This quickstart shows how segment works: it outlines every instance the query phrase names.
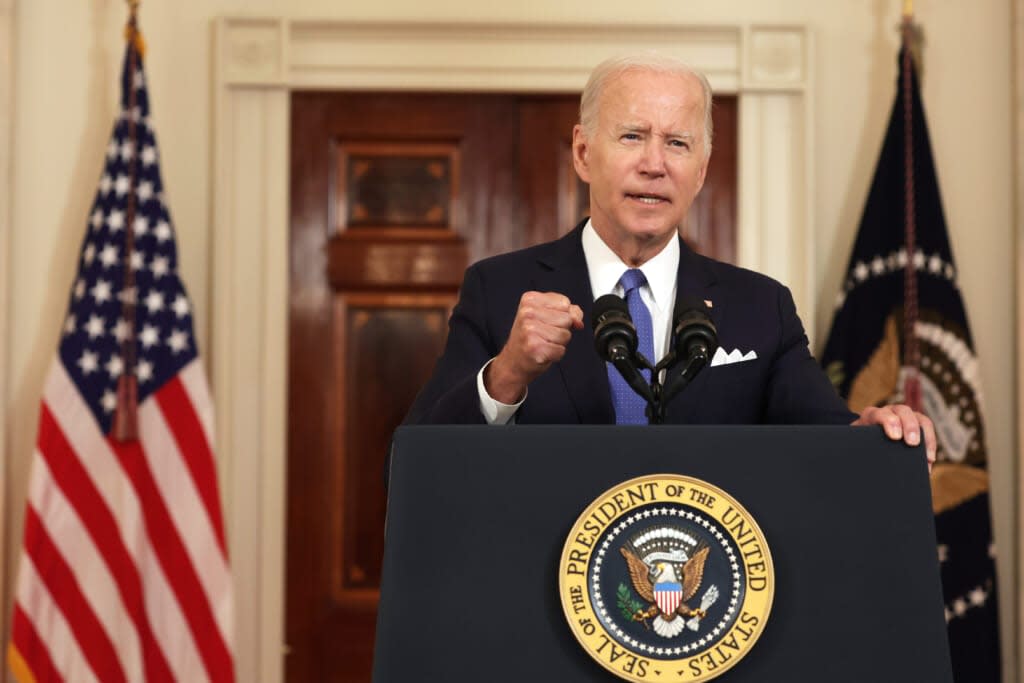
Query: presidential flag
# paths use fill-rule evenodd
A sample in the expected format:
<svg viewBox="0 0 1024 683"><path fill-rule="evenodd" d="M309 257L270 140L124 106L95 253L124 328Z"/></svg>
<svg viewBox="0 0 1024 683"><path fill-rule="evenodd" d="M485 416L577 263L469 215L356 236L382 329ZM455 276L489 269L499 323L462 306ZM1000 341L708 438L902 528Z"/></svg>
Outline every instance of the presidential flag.
<svg viewBox="0 0 1024 683"><path fill-rule="evenodd" d="M31 470L7 661L20 683L51 681L233 681L232 591L214 461L212 406L193 331L193 308L179 278L175 236L165 199L138 34L131 20L121 80L121 105L86 228L57 356L44 383L37 440Z"/></svg>
<svg viewBox="0 0 1024 683"><path fill-rule="evenodd" d="M933 419L938 437L938 460L931 478L946 615L955 677L959 683L1000 680L997 606L980 370L957 281L958 273L949 244L937 179L909 40L910 20L905 25L896 100L835 313L822 362L837 388L856 413L873 404L908 403Z"/></svg>

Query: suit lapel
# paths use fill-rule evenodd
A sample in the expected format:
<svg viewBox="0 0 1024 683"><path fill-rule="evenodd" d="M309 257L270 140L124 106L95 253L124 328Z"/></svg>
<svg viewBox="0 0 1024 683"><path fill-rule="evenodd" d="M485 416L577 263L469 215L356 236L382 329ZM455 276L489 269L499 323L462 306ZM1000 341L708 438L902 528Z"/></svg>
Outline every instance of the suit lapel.
<svg viewBox="0 0 1024 683"><path fill-rule="evenodd" d="M573 332L564 357L556 365L581 423L614 423L614 415L605 365L594 348L590 319L594 299L581 240L583 222L563 238L552 244L551 248L538 258L539 271L535 283L537 291L552 291L562 293L582 308L584 328Z"/></svg>
<svg viewBox="0 0 1024 683"><path fill-rule="evenodd" d="M723 317L727 314L728 302L721 299L719 289L716 285L716 278L709 260L693 252L684 241L680 239L680 257L677 278L677 290L676 303L687 300L694 301L713 302L708 311L710 317L717 328L721 329ZM705 368L689 386L671 400L666 409L666 423L680 423L693 422L695 416L699 415L702 405L700 399L702 387L707 380L707 371ZM677 312L673 311L673 319Z"/></svg>
<svg viewBox="0 0 1024 683"><path fill-rule="evenodd" d="M714 300L716 279L707 259L698 255L689 248L684 241L680 239L680 256L677 275L677 301L688 299L699 301L711 301L715 304L711 308L710 313L717 326L722 307Z"/></svg>

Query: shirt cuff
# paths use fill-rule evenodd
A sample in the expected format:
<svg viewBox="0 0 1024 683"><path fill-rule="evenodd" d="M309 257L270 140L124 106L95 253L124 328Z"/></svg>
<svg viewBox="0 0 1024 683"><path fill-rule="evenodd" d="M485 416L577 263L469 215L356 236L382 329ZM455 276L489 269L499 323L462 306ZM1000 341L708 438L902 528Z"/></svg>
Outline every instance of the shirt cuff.
<svg viewBox="0 0 1024 683"><path fill-rule="evenodd" d="M528 393L524 394L523 399L514 404L506 404L496 400L489 395L485 388L483 379L485 370L493 360L493 358L482 367L477 376L477 385L480 402L480 409L487 423L501 425L510 423L513 419L515 414L525 401Z"/></svg>

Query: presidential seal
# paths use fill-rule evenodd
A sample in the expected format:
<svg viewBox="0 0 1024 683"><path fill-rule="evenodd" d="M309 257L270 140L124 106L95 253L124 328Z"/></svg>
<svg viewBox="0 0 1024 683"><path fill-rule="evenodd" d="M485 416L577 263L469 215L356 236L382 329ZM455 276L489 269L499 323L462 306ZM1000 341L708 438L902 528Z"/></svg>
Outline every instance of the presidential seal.
<svg viewBox="0 0 1024 683"><path fill-rule="evenodd" d="M563 609L572 631L588 654L622 679L633 681L697 682L713 679L735 665L753 646L764 629L774 597L774 569L764 534L746 510L725 492L705 482L685 476L664 474L641 477L621 483L601 495L583 512L571 530L564 547L559 568L559 587Z"/></svg>

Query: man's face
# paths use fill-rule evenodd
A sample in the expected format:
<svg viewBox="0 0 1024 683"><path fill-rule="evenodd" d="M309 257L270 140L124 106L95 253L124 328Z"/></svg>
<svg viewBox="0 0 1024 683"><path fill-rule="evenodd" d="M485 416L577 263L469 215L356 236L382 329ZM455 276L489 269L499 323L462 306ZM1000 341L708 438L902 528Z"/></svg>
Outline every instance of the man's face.
<svg viewBox="0 0 1024 683"><path fill-rule="evenodd" d="M590 210L594 228L606 243L627 263L638 265L657 254L675 234L704 181L707 166L703 122L703 92L699 81L691 76L632 70L612 77L601 94L595 130L588 134L577 124L573 136L574 166L580 177L590 184Z"/></svg>

